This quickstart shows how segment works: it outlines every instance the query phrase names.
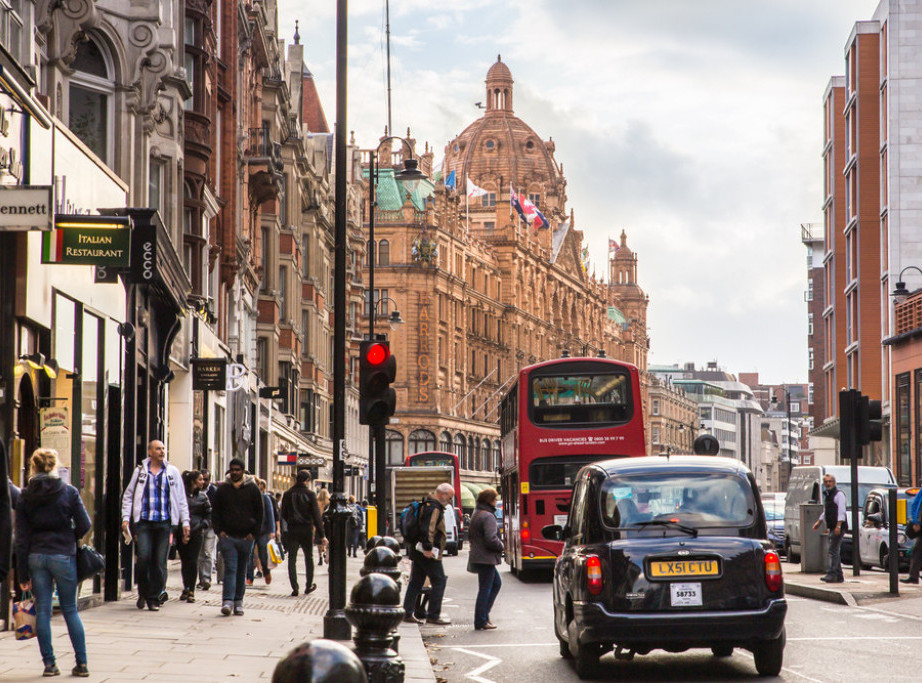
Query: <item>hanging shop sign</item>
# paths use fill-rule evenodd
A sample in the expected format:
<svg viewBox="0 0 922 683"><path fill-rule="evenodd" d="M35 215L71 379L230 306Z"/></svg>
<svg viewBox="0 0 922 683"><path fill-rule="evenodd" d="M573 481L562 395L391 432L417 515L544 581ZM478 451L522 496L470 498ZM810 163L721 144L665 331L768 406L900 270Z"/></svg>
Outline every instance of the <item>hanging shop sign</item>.
<svg viewBox="0 0 922 683"><path fill-rule="evenodd" d="M227 360L222 358L192 358L191 362L193 370L193 390L203 390L207 391L211 390L222 391L226 389L227 381Z"/></svg>
<svg viewBox="0 0 922 683"><path fill-rule="evenodd" d="M53 226L54 208L52 186L8 186L0 185L0 231L21 231L36 230L51 231ZM0 167L4 166L3 161L0 157Z"/></svg>
<svg viewBox="0 0 922 683"><path fill-rule="evenodd" d="M42 264L89 265L115 267L127 267L130 262L131 229L129 217L115 217L76 215L57 215L54 221L54 231L43 234Z"/></svg>

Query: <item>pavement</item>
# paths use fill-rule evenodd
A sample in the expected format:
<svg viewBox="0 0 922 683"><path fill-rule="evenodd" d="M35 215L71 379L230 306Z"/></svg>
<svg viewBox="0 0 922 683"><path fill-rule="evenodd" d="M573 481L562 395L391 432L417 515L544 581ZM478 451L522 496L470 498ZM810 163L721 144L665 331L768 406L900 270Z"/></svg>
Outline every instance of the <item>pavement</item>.
<svg viewBox="0 0 922 683"><path fill-rule="evenodd" d="M922 598L922 584L910 584L898 583L898 593L890 593L890 577L888 573L874 569L863 569L859 576L854 576L851 566L843 566L845 582L836 584L825 583L820 580L824 573L803 573L799 565L782 562L786 594L849 606L865 605ZM905 578L908 574L902 573L899 578Z"/></svg>
<svg viewBox="0 0 922 683"><path fill-rule="evenodd" d="M208 592L197 591L194 605L178 601L182 587L178 561L169 563L168 602L157 612L136 609L137 592L123 593L121 600L84 610L80 614L85 628L91 681L161 681L270 680L277 662L298 644L323 636L323 617L329 608L327 564L315 569L316 592L306 596L291 597L286 563L274 570L270 586L259 577L246 591L243 617L221 616L221 584L214 584ZM0 633L0 678L4 683L42 680L42 666L37 639L17 641L9 631ZM406 681L414 683L435 682L430 661L417 624L400 624L400 655L406 667ZM56 659L63 675L69 678L74 662L73 652L62 617L56 613L51 621ZM361 559L347 559L347 595L360 576ZM299 572L302 589L304 576Z"/></svg>

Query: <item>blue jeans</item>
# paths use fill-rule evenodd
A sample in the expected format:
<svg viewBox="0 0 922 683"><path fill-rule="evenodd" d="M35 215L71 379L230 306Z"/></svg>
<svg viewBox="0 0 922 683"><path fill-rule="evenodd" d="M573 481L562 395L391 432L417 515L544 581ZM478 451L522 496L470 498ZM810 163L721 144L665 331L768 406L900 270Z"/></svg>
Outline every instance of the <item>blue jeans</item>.
<svg viewBox="0 0 922 683"><path fill-rule="evenodd" d="M474 626L479 629L483 628L489 621L490 612L500 589L502 584L499 574L495 565L485 564L473 564L477 571L479 588L475 603Z"/></svg>
<svg viewBox="0 0 922 683"><path fill-rule="evenodd" d="M137 555L136 576L139 595L147 600L148 604L158 602L161 594L165 588L167 573L167 561L170 542L171 527L169 521L153 522L141 520L135 524L136 550Z"/></svg>
<svg viewBox="0 0 922 683"><path fill-rule="evenodd" d="M268 543L270 539L268 533L258 535L255 542L256 548L256 552L262 568L263 576L267 574L271 573L268 563ZM247 580L253 581L254 577L254 559L252 551L248 557L247 568Z"/></svg>
<svg viewBox="0 0 922 683"><path fill-rule="evenodd" d="M404 609L407 615L413 615L416 607L416 602L421 592L426 576L430 581L430 589L427 612L427 619L439 619L441 612L441 607L447 580L441 561L426 557L414 551L410 577L406 591L404 602Z"/></svg>
<svg viewBox="0 0 922 683"><path fill-rule="evenodd" d="M87 657L84 628L77 609L77 573L75 556L63 555L31 554L27 558L35 600L37 637L44 665L55 664L51 627L53 583L56 583L61 611L65 621L78 664L87 664Z"/></svg>
<svg viewBox="0 0 922 683"><path fill-rule="evenodd" d="M828 550L828 567L827 576L838 581L844 581L844 576L841 563L840 552L844 531L838 535L832 532L828 534L829 539ZM855 547L853 544L853 554Z"/></svg>
<svg viewBox="0 0 922 683"><path fill-rule="evenodd" d="M246 578L247 560L252 555L254 543L253 539L237 538L228 536L218 539L217 547L224 560L224 570L222 590L222 602L229 602L242 603L246 586Z"/></svg>

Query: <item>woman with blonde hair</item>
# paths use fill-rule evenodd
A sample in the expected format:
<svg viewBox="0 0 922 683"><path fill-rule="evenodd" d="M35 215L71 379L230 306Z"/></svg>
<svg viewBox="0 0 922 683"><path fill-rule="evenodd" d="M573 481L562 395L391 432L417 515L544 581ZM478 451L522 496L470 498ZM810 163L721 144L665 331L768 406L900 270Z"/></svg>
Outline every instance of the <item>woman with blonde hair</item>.
<svg viewBox="0 0 922 683"><path fill-rule="evenodd" d="M77 609L77 567L76 563L77 541L91 530L91 522L77 489L61 480L57 468L57 452L52 449L37 449L30 459L32 475L16 506L16 538L18 569L22 591L33 591L35 599L37 635L46 677L60 675L53 650L51 624L53 590L56 583L60 606L75 654L76 665L72 671L73 676L89 677L84 628Z"/></svg>
<svg viewBox="0 0 922 683"><path fill-rule="evenodd" d="M320 488L317 492L317 500L324 527L324 538L330 538L331 526L326 512L330 502L330 492L325 488ZM327 559L327 547L323 545L319 550L318 566L323 564L325 559Z"/></svg>

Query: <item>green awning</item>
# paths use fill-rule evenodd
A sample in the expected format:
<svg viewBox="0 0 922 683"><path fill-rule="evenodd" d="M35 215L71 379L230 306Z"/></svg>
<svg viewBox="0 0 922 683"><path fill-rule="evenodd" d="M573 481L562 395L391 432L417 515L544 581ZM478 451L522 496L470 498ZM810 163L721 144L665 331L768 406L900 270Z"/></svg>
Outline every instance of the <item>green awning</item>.
<svg viewBox="0 0 922 683"><path fill-rule="evenodd" d="M469 489L462 485L460 492L460 503L462 508L472 508L476 506L476 497Z"/></svg>

